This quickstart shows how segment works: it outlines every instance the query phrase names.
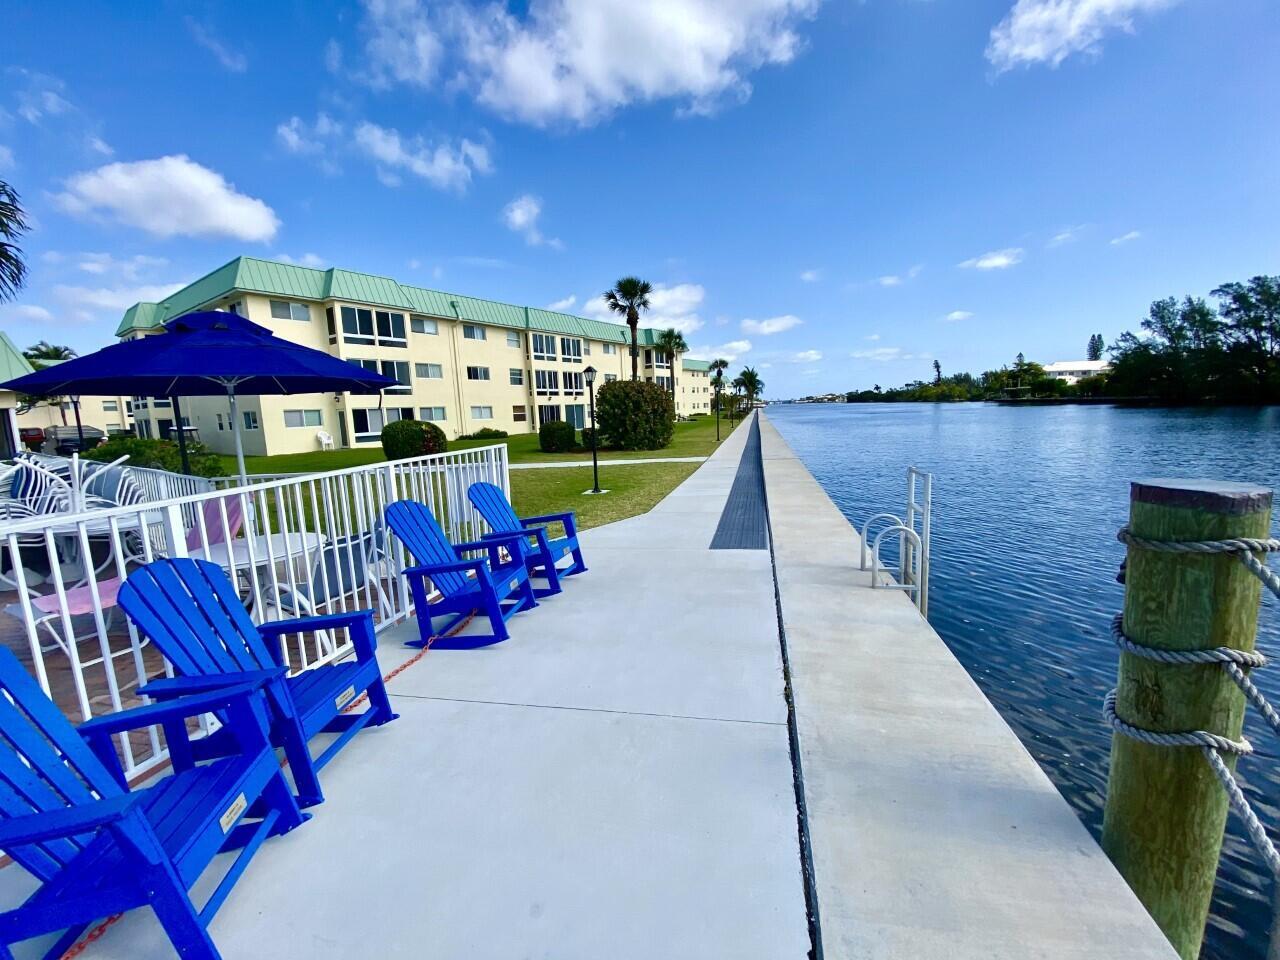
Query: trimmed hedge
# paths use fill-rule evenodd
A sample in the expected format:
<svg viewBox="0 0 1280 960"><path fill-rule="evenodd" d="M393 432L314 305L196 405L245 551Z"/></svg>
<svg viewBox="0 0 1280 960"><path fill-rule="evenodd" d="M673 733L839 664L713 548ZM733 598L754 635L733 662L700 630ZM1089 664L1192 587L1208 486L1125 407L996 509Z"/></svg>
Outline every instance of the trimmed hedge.
<svg viewBox="0 0 1280 960"><path fill-rule="evenodd" d="M539 432L540 449L545 452L566 452L574 450L576 446L576 431L571 423L560 421L542 423Z"/></svg>
<svg viewBox="0 0 1280 960"><path fill-rule="evenodd" d="M596 432L595 428L583 428L581 432L581 444L584 449L589 450L592 448L592 439Z"/></svg>
<svg viewBox="0 0 1280 960"><path fill-rule="evenodd" d="M603 445L613 448L633 450L640 449L647 450L660 449L670 444L673 435L675 411L670 394L655 383L636 381L619 380L606 383L597 390L596 401L597 424Z"/></svg>
<svg viewBox="0 0 1280 960"><path fill-rule="evenodd" d="M433 423L417 420L399 420L385 425L380 436L381 444L387 460L396 460L446 452L448 448L447 438L441 429Z"/></svg>
<svg viewBox="0 0 1280 960"><path fill-rule="evenodd" d="M491 428L482 428L470 434L463 435L458 437L459 440L500 439L509 437L508 432L502 430Z"/></svg>

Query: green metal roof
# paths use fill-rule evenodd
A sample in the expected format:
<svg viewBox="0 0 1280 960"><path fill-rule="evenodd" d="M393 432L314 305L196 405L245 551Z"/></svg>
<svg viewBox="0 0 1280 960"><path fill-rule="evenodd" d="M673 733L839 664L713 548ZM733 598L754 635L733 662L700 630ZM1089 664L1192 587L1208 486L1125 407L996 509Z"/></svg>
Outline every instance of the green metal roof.
<svg viewBox="0 0 1280 960"><path fill-rule="evenodd" d="M710 370L710 361L691 359L682 359L681 363L684 370L706 372Z"/></svg>
<svg viewBox="0 0 1280 960"><path fill-rule="evenodd" d="M0 330L0 382L5 382L30 373L34 372L33 366L23 355L4 332Z"/></svg>
<svg viewBox="0 0 1280 960"><path fill-rule="evenodd" d="M240 256L158 303L138 303L128 309L117 329L117 337L134 330L152 329L175 317L207 305L237 291L310 300L334 300L390 307L449 319L456 318L500 327L577 336L604 341L628 342L629 335L627 326L530 307L520 306L401 284L393 279L335 268L323 270ZM658 330L641 327L637 338L640 346L654 346Z"/></svg>

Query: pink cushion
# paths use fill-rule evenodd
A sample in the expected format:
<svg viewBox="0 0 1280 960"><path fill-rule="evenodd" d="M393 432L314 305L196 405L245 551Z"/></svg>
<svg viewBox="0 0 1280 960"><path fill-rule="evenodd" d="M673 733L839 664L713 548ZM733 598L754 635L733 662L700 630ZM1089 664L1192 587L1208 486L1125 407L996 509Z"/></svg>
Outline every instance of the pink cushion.
<svg viewBox="0 0 1280 960"><path fill-rule="evenodd" d="M94 612L93 597L93 587L87 584L66 591L66 611L73 616L88 614ZM105 610L115 606L122 580L117 577L100 582L96 585L101 608ZM62 610L57 593L34 597L31 602L34 608L46 614L56 614Z"/></svg>

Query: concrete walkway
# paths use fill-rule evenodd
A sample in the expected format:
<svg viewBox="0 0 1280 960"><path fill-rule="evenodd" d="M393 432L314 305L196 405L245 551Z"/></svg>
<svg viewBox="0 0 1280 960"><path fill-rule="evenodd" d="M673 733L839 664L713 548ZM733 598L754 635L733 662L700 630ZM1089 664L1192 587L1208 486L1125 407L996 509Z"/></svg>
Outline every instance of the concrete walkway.
<svg viewBox="0 0 1280 960"><path fill-rule="evenodd" d="M781 617L788 655L823 960L1019 960L1023 958L1177 960L1171 946L1046 775L910 600L900 591L870 589L870 574L859 570L859 537L765 416L759 418Z"/></svg>
<svg viewBox="0 0 1280 960"><path fill-rule="evenodd" d="M772 575L767 550L708 550L749 431L740 429L707 463L648 514L589 531L581 539L590 571L567 582L565 593L511 620L512 640L476 651L431 651L388 683L399 721L359 736L323 773L327 801L304 828L266 843L213 923L211 933L226 960L255 957L615 960L801 960L809 949ZM88 948L85 958L169 959L173 954L148 911L134 911ZM401 641L417 634L411 622L380 636L380 653L388 670L409 659ZM14 903L23 875L13 868L0 871L0 903Z"/></svg>
<svg viewBox="0 0 1280 960"><path fill-rule="evenodd" d="M709 458L702 456L692 457L662 457L643 459L638 458L620 459L602 459L598 462L603 466L630 465L660 463L703 463ZM589 467L593 464L590 459L583 461L578 460L543 463L513 463L508 465L510 470L564 468L569 467Z"/></svg>

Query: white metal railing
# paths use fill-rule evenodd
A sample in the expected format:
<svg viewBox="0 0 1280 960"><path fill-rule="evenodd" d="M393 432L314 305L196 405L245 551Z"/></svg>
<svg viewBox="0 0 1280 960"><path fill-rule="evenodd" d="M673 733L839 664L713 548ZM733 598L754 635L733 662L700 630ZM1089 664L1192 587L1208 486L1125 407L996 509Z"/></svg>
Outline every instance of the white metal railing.
<svg viewBox="0 0 1280 960"><path fill-rule="evenodd" d="M499 444L456 452L268 480L137 504L0 522L0 640L25 661L40 684L72 719L86 719L138 703L136 688L172 669L116 607L116 591L132 568L159 557L191 556L215 561L225 568L255 622L326 612L373 608L379 631L406 619L412 611L411 596L400 575L408 559L382 523L383 511L392 500L409 497L428 505L453 541L478 539L487 529L465 495L471 482L492 481L509 494L507 447ZM296 671L344 657L351 649L348 637L325 633L284 638L285 661ZM166 757L160 733L154 729L117 740L127 774L141 773Z"/></svg>
<svg viewBox="0 0 1280 960"><path fill-rule="evenodd" d="M907 470L907 500L905 518L891 513L876 513L863 524L860 533L860 568L866 570L870 561L873 588L901 589L909 594L923 616L928 616L929 574L931 541L932 475L912 466ZM889 567L880 558L880 545L885 536L898 537L898 567ZM878 521L888 524L869 541L869 532ZM881 572L891 574L896 582L884 582Z"/></svg>

